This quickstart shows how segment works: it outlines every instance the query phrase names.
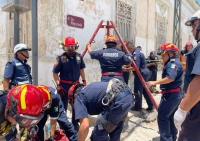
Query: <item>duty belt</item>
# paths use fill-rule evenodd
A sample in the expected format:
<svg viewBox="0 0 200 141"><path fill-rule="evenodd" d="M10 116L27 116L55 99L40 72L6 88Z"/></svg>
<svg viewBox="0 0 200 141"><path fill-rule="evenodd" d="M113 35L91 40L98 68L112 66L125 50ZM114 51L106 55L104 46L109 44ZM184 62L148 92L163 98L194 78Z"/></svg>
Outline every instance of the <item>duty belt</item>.
<svg viewBox="0 0 200 141"><path fill-rule="evenodd" d="M60 79L60 82L68 84L74 84L79 82L79 80L72 81L70 80L64 80Z"/></svg>
<svg viewBox="0 0 200 141"><path fill-rule="evenodd" d="M104 72L103 71L102 76L108 76L112 75L117 76L122 76L124 75L120 72Z"/></svg>
<svg viewBox="0 0 200 141"><path fill-rule="evenodd" d="M161 93L162 94L170 93L175 92L180 92L181 90L181 88L171 88L173 89L166 90L162 90Z"/></svg>

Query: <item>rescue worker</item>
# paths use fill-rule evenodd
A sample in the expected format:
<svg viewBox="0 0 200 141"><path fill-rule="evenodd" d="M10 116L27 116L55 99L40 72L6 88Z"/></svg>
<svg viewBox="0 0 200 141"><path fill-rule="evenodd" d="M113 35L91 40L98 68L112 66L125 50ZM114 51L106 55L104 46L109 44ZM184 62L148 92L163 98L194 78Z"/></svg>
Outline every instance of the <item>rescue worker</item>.
<svg viewBox="0 0 200 141"><path fill-rule="evenodd" d="M180 87L182 82L182 79L181 79L183 72L182 66L180 61L177 57L176 54L178 51L178 47L171 43L166 43L161 46L157 53L159 56L160 54L164 63L164 66L162 74L162 79L154 81L149 81L148 80L147 85L150 89L150 87L155 85L160 84L161 93L162 95L160 103L158 109L158 115L157 120L159 129L160 137L160 141L176 141L178 132L173 122L173 117L176 110L183 96L183 94Z"/></svg>
<svg viewBox="0 0 200 141"><path fill-rule="evenodd" d="M67 110L68 102L68 98L67 93L70 87L74 84L78 82L79 82L80 75L81 76L83 84L86 85L85 72L84 73L85 64L81 55L82 54L77 53L77 50L79 46L77 41L75 38L68 36L70 37L65 38L62 45L63 45L63 50L66 51L56 58L56 61L53 68L53 77L57 86L58 93L61 95L61 98L64 105L64 109ZM74 119L74 111L72 111L72 122L76 130L78 130L78 124ZM59 77L58 75L59 73Z"/></svg>
<svg viewBox="0 0 200 141"><path fill-rule="evenodd" d="M5 67L4 73L4 77L3 84L4 90L7 90L14 86L22 84L32 84L31 68L30 65L27 64L27 60L29 57L29 53L28 51L32 50L27 45L23 44L17 44L14 48L14 58L13 58L9 61L7 63Z"/></svg>
<svg viewBox="0 0 200 141"><path fill-rule="evenodd" d="M17 139L16 137L17 133L16 124L18 124L22 127L32 129L29 127L32 127L36 125L43 117L44 113L43 112L43 98L39 91L35 86L28 84L23 84L25 85L20 85L12 88L9 92L8 94L8 91L0 91L0 128L0 136L5 136L5 140L8 141L16 141ZM34 103L37 101L37 104Z"/></svg>
<svg viewBox="0 0 200 141"><path fill-rule="evenodd" d="M185 49L181 51L180 54L180 58L179 58L182 64L183 70L185 73L186 69L186 61L185 54L192 50L193 46L192 42L187 42L184 48Z"/></svg>
<svg viewBox="0 0 200 141"><path fill-rule="evenodd" d="M89 130L89 120L88 115L98 115L97 119L96 124L92 132L91 141L119 141L125 119L126 119L128 112L132 106L133 101L133 97L131 91L125 83L116 78L112 78L109 82L94 82L84 87L80 84L75 85L70 88L69 92L69 96L72 100L76 96L74 104L75 114L76 120L80 121L80 126L78 134L78 141L85 141Z"/></svg>
<svg viewBox="0 0 200 141"><path fill-rule="evenodd" d="M141 46L137 46L137 47L141 52L142 50Z"/></svg>
<svg viewBox="0 0 200 141"><path fill-rule="evenodd" d="M128 85L128 84L130 73L128 69L130 65L123 65L122 67L124 80L127 85ZM121 44L121 49L125 54L126 52L123 46ZM128 42L124 41L125 46Z"/></svg>
<svg viewBox="0 0 200 141"><path fill-rule="evenodd" d="M157 80L157 76L158 66L159 60L158 56L156 56L154 51L151 51L149 56L148 57L146 63L147 61L147 66L148 68L151 72L151 76L149 80L147 81L156 81ZM150 91L154 93L155 91L157 94L157 91L156 86L151 86L153 87L149 89L153 91Z"/></svg>
<svg viewBox="0 0 200 141"><path fill-rule="evenodd" d="M136 102L135 100L135 105L131 110L137 111L141 111L142 109L142 93L146 101L148 106L147 110L152 110L153 108L153 104L150 99L148 95L144 89L142 83L139 78L135 71L135 68L131 67L127 69L134 71L133 72L135 77L134 78L134 93L135 93L139 94L135 96ZM127 46L128 50L133 54L133 59L136 65L140 71L142 76L144 77L142 78L146 81L150 78L151 74L150 70L147 68L146 61L144 54L137 48L135 48L132 42L128 42L126 46Z"/></svg>
<svg viewBox="0 0 200 141"><path fill-rule="evenodd" d="M48 118L49 115L50 117L50 124L51 128L50 133L50 138L47 140L50 141L54 141L55 135L56 126L56 122L58 122L60 127L63 131L65 131L66 136L68 137L70 141L77 141L77 132L74 128L72 123L69 122L65 111L64 106L59 94L57 94L57 91L51 87L46 86L42 85L37 86L38 90L39 89L44 100L43 104L45 108L45 111L44 116L37 125L38 125L39 129L37 133L37 135L39 139L39 141L44 141L44 127L46 122Z"/></svg>
<svg viewBox="0 0 200 141"><path fill-rule="evenodd" d="M184 86L183 91L185 92L185 96L181 102L178 109L175 113L174 118L174 122L177 128L180 132L179 133L178 141L184 141L182 140L193 141L199 141L200 139L200 130L199 126L200 122L200 111L199 113L200 107L200 97L199 93L200 75L200 46L200 33L199 35L200 27L200 10L199 10L184 24L187 26L191 26L192 28L192 32L195 40L197 40L198 45L192 50L188 53L186 55L187 60L186 61L186 70L184 82Z"/></svg>
<svg viewBox="0 0 200 141"><path fill-rule="evenodd" d="M103 82L107 82L113 77L121 80L124 81L122 67L123 65L127 65L130 64L131 60L131 58L128 58L125 54L125 53L116 48L117 42L115 37L113 36L108 36L105 42L107 48L101 50L93 51L92 52L90 44L87 44L87 48L88 52L93 60L94 59L95 59L99 61L101 67L101 71L102 75L101 80Z"/></svg>

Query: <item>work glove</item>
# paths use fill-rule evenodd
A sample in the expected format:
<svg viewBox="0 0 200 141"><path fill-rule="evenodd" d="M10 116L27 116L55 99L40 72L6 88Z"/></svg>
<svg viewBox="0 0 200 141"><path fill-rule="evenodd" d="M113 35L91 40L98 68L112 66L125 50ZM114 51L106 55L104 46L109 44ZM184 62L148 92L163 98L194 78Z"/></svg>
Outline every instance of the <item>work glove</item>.
<svg viewBox="0 0 200 141"><path fill-rule="evenodd" d="M86 86L87 85L86 80L82 80L84 86Z"/></svg>
<svg viewBox="0 0 200 141"><path fill-rule="evenodd" d="M174 123L176 127L180 132L181 130L181 126L186 117L187 113L187 111L183 111L181 108L177 108L179 109L175 112L174 117Z"/></svg>
<svg viewBox="0 0 200 141"><path fill-rule="evenodd" d="M54 141L55 137L55 135L51 136L50 137L48 140L45 141Z"/></svg>
<svg viewBox="0 0 200 141"><path fill-rule="evenodd" d="M133 57L132 53L127 53L126 56L130 56L132 59Z"/></svg>
<svg viewBox="0 0 200 141"><path fill-rule="evenodd" d="M58 84L56 90L57 88L58 93L60 96L64 96L64 93L65 89L61 86L63 85Z"/></svg>

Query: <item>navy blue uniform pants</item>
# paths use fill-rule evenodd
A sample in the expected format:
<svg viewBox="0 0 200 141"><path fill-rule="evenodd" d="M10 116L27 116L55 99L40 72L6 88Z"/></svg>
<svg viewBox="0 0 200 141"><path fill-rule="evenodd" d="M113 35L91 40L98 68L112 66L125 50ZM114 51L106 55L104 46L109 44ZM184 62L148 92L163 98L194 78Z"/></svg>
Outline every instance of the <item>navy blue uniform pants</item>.
<svg viewBox="0 0 200 141"><path fill-rule="evenodd" d="M174 124L174 123L173 119L175 111L177 110L178 106L180 103L183 96L182 92L178 92L174 93L170 93L164 94L161 98L161 100L158 109L158 116L157 120L159 129L160 137L160 141L176 141L178 132Z"/></svg>
<svg viewBox="0 0 200 141"><path fill-rule="evenodd" d="M115 78L120 79L118 80L124 81L124 77L122 76L117 76L111 75L109 76L102 76L101 78L101 82L108 82L110 79Z"/></svg>
<svg viewBox="0 0 200 141"><path fill-rule="evenodd" d="M157 79L157 70L151 70L151 76L149 80L147 81L156 81Z"/></svg>
<svg viewBox="0 0 200 141"><path fill-rule="evenodd" d="M130 74L128 70L127 72L123 72L123 75L125 83L128 85L129 77Z"/></svg>
<svg viewBox="0 0 200 141"><path fill-rule="evenodd" d="M68 104L68 91L72 85L72 84L61 83L61 84L65 90L65 95L60 97L62 98L61 99L64 105L65 112L66 110L67 112ZM72 112L72 124L77 127L78 126L79 126L77 121L75 119L75 114L73 109Z"/></svg>
<svg viewBox="0 0 200 141"><path fill-rule="evenodd" d="M77 141L77 132L74 128L72 124L72 123L69 122L65 112L63 112L65 111L61 112L57 120L58 123L60 127L60 129L64 130L66 135L69 139L71 141ZM37 137L38 135L40 141L44 141L44 127L48 117L46 114L40 121L38 124L39 130L37 134Z"/></svg>
<svg viewBox="0 0 200 141"><path fill-rule="evenodd" d="M200 139L200 102L198 102L189 112L187 116L182 125L182 129L179 134L178 141L199 141Z"/></svg>
<svg viewBox="0 0 200 141"><path fill-rule="evenodd" d="M137 109L141 109L142 107L142 95L143 95L147 103L148 107L152 107L153 105L147 93L142 84L142 83L136 73L134 80L134 93L138 93L141 95L136 95L135 98L136 99L135 104L135 108ZM143 75L143 78L146 82L149 77L148 75L147 75Z"/></svg>
<svg viewBox="0 0 200 141"><path fill-rule="evenodd" d="M128 113L128 112L132 106L133 101L133 97L129 89L126 89L124 92L119 94L119 98L121 94L121 98L115 100L115 101L111 107L110 106L106 106L101 113L101 114L105 120L110 122L117 126L113 131L109 133L104 129L100 129L99 130L98 125L95 125L94 129L92 133L92 137L93 141L120 141L120 137L123 127L124 121ZM124 98L123 96L124 94Z"/></svg>

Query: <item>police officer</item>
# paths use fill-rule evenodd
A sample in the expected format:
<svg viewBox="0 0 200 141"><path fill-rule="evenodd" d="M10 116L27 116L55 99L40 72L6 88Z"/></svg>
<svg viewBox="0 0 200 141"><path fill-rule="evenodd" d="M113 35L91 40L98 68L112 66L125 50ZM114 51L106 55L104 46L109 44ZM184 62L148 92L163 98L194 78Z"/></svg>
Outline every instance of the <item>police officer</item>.
<svg viewBox="0 0 200 141"><path fill-rule="evenodd" d="M3 84L4 90L7 90L13 86L15 86L21 84L30 84L32 83L31 68L27 63L27 59L29 58L29 53L27 52L31 50L32 49L26 46L28 45L22 44L17 44L14 48L14 55L16 56L9 61L7 63L5 67L4 75L4 79Z"/></svg>
<svg viewBox="0 0 200 141"><path fill-rule="evenodd" d="M53 68L53 77L57 85L57 88L58 92L61 96L62 101L64 105L64 109L67 110L68 102L68 98L67 93L70 87L75 83L79 82L79 78L81 75L82 80L84 85L86 85L85 74L84 72L85 64L82 57L79 53L76 52L78 48L78 43L75 38L68 36L70 37L65 38L62 44L64 46L62 47L65 52L56 58L56 61ZM78 127L78 123L74 121L74 113L72 110L72 122L77 130ZM58 75L59 73L59 77Z"/></svg>
<svg viewBox="0 0 200 141"><path fill-rule="evenodd" d="M89 129L89 121L88 114L93 115L98 115L95 127L94 127L91 138L92 141L119 141L121 132L122 132L124 120L125 120L129 110L132 106L133 100L134 99L130 90L125 83L116 78L112 78L109 82L94 82L84 87L79 84L70 88L69 93L69 97L73 97L77 94L74 105L75 110L75 114L76 120L79 120L80 126L78 136L78 141L83 141L86 139Z"/></svg>
<svg viewBox="0 0 200 141"><path fill-rule="evenodd" d="M159 60L158 56L156 56L154 51L151 51L149 56L147 58L147 66L148 68L151 72L151 76L148 81L156 81L157 80L157 76L158 66ZM156 88L154 85L152 89L149 90L154 90L151 92L157 92Z"/></svg>
<svg viewBox="0 0 200 141"><path fill-rule="evenodd" d="M195 48L188 53L186 55L187 60L186 61L186 70L184 82L184 86L183 91L185 92L185 96L181 102L178 109L175 114L174 117L174 122L178 130L180 131L178 141L184 141L182 140L193 141L199 141L200 139L200 130L199 126L200 122L200 111L199 113L200 107L200 97L199 93L200 75L200 43L199 45L200 37L200 33L199 35L200 27L200 10L199 10L184 24L187 26L191 26L193 35L198 44Z"/></svg>
<svg viewBox="0 0 200 141"><path fill-rule="evenodd" d="M144 54L137 48L135 48L132 42L128 42L126 46L127 46L128 50L133 54L133 60L134 60L136 65L140 71L145 81L149 79L151 74L151 73L148 68L147 68ZM134 70L136 70L132 67L131 67L127 69L132 70L134 71L135 78L134 76L134 93L139 93L140 95L138 95L134 98L136 98L135 105L131 110L138 111L142 110L142 95L141 97L142 93L143 95L146 100L148 107L148 108L152 109L153 105L147 93L143 91L143 86L138 76Z"/></svg>
<svg viewBox="0 0 200 141"><path fill-rule="evenodd" d="M173 122L173 117L176 109L177 109L180 102L183 96L183 94L181 90L182 79L181 78L183 73L183 69L180 61L177 57L176 54L178 51L178 47L171 43L166 43L161 46L159 51L157 53L162 56L162 59L164 63L164 66L162 74L162 79L154 81L149 81L148 80L147 85L150 89L150 87L155 85L160 84L160 89L162 90L161 94L162 94L161 100L158 109L158 116L157 118L160 136L160 141L176 141L177 137L177 130Z"/></svg>
<svg viewBox="0 0 200 141"><path fill-rule="evenodd" d="M29 127L32 127L36 125L44 115L43 110L43 98L39 91L35 86L28 84L23 84L25 85L20 85L12 88L9 92L8 94L8 91L0 91L0 128L0 134L1 136L5 136L5 140L8 141L15 141L17 140L16 135L17 135L16 124L18 124L22 127L32 129ZM37 101L37 104L34 103ZM5 113L5 117L4 119L4 115Z"/></svg>
<svg viewBox="0 0 200 141"><path fill-rule="evenodd" d="M92 59L95 59L99 61L101 67L102 73L101 81L106 82L108 82L112 77L117 78L123 81L124 81L122 67L123 65L127 65L130 64L131 60L125 54L125 53L116 48L117 42L115 37L113 36L108 36L105 43L107 47L108 48L106 48L102 50L92 51L90 45L91 44L87 44L88 53L89 53Z"/></svg>
<svg viewBox="0 0 200 141"><path fill-rule="evenodd" d="M55 135L56 126L56 122L58 122L61 129L65 131L66 136L68 137L70 141L77 141L77 132L74 128L72 123L69 122L62 102L60 96L55 89L42 85L37 86L37 87L40 91L43 97L44 101L44 105L45 111L44 116L37 125L38 125L39 129L37 133L37 135L40 141L44 141L44 127L49 115L50 117L50 124L51 128L50 133L50 138L47 140L50 141L54 141Z"/></svg>

